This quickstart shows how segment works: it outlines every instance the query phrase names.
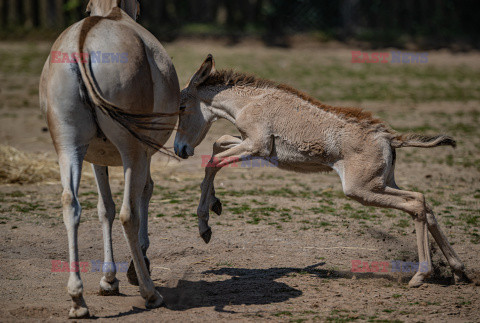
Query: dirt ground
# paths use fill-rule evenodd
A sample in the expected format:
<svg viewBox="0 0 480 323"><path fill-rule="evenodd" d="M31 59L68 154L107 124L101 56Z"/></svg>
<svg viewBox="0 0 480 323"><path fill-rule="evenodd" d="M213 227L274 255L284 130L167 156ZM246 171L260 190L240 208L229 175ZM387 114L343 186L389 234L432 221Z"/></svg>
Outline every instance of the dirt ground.
<svg viewBox="0 0 480 323"><path fill-rule="evenodd" d="M200 194L199 185L203 177L200 156L210 154L213 141L224 134L236 134L234 127L223 120L216 123L192 159L180 162L157 155L152 166L155 189L150 208L149 230L151 243L148 255L152 264L152 279L167 303L160 309L146 310L137 288L128 284L124 271L118 273L121 296L104 297L97 295L102 274L91 269L82 274L86 300L94 319L125 321L316 321L425 322L429 321L480 322L479 258L480 254L480 129L480 106L478 82L462 75L454 81L436 80L474 93L459 93L459 99L412 101L353 100L339 96L325 103L360 106L372 111L398 130L428 133L451 133L458 141L458 148L444 147L427 150L408 148L397 151L397 182L401 187L424 192L448 238L464 263L474 284L452 285L452 275L440 250L431 238L435 273L428 283L417 289L409 289L406 284L413 273L385 272L351 273L352 260L373 262L418 261L413 221L402 212L364 207L344 197L337 174L299 174L280 171L274 168L229 168L220 172L216 181L217 195L223 202L223 215L211 215L212 241L207 246L198 235L195 212ZM0 318L1 322L34 321L65 321L70 305L70 298L66 291L68 273L52 271L52 260L68 261L67 238L61 214L60 194L62 189L57 176L40 183L28 184L0 184ZM0 43L0 58L11 58L8 53L34 52L38 54L26 61L14 59L0 70L0 143L32 154L32 158L53 162L56 156L37 103L39 70L51 44ZM321 63L335 56L349 70L349 48L304 48L284 50L269 49L254 45L230 47L181 42L167 45L167 51L175 53L181 82L185 83L195 67L210 50L222 56L234 51L245 62L252 51L267 63L268 56L297 57L312 55ZM85 164L80 193L83 210L79 233L80 259L91 263L103 258L101 229L96 213L97 193L90 166ZM450 54L446 52L431 52L428 68L458 68L479 72L480 53ZM113 231L115 262L129 262L130 258L119 221L115 221ZM118 211L121 204L123 179L121 169L112 169L111 183ZM189 51L181 59L182 48Z"/></svg>

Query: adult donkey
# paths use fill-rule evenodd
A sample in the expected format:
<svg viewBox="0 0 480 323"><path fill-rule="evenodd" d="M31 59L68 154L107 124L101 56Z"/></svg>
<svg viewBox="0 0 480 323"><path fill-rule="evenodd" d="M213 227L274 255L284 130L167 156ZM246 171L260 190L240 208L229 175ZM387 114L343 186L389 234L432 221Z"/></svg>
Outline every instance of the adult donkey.
<svg viewBox="0 0 480 323"><path fill-rule="evenodd" d="M72 266L79 261L77 242L77 235L81 211L78 195L83 160L92 162L99 192L98 211L103 230L105 263L110 265L100 283L100 289L102 294L118 294L118 284L112 249L111 232L115 210L108 179L108 166L123 166L125 178L124 196L120 217L132 256L142 297L146 300L146 306L152 308L160 306L164 300L155 288L148 271L144 256L149 244L147 232L148 205L152 194L153 184L150 174L150 158L169 138L177 121L180 91L176 72L169 57L157 39L135 21L139 11L139 2L134 0L91 0L87 10L91 16L73 25L61 34L51 49L66 61L73 56L75 61L65 64L54 64L49 56L43 70L40 83L40 105L46 116L48 125L59 160L63 191L62 198L64 222L68 233L69 255ZM83 297L83 286L79 271L70 272L68 291L73 301L70 318L88 317L89 312ZM127 57L129 63L111 63L101 64L86 60L82 53L120 53Z"/></svg>
<svg viewBox="0 0 480 323"><path fill-rule="evenodd" d="M279 168L301 172L320 172L334 170L340 175L345 195L365 205L399 209L410 214L414 218L420 262L428 264L426 269L421 267L408 284L412 287L420 286L432 272L428 238L429 230L449 262L457 281L469 281L464 272L464 266L439 227L431 208L427 205L423 194L399 189L394 180L395 149L403 147L421 147L428 148L443 145L455 146L455 141L449 136L441 135L431 137L413 134L405 135L395 133L384 123L375 118L369 113L357 108L338 108L325 105L304 93L287 86L229 70L215 71L213 58L210 54L181 94L181 110L186 111L180 115L179 131L176 136L175 151L182 158L193 156L195 147L203 140L212 123L219 118L224 118L232 122L240 132L241 137L224 136L215 142L210 167L205 167L205 177L201 185L201 198L197 212L199 219L199 228L202 238L208 243L211 237L211 230L208 223L210 209L220 215L222 210L220 201L215 197L214 177L221 168L233 163L253 157L272 157L277 159Z"/></svg>

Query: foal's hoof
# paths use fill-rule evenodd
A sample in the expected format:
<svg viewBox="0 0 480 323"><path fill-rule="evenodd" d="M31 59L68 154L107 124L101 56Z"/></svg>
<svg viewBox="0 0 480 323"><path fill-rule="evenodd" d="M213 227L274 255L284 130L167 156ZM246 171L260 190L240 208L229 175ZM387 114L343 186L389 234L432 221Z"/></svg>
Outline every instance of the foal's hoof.
<svg viewBox="0 0 480 323"><path fill-rule="evenodd" d="M128 281L131 285L138 286L139 286L139 284L138 277L134 266L133 259L130 263L127 273L127 277ZM146 257L144 257L144 258L147 268L149 275L151 274L150 266L150 262L148 258Z"/></svg>
<svg viewBox="0 0 480 323"><path fill-rule="evenodd" d="M408 286L411 288L417 288L421 286L425 283L425 278L423 275L419 275L418 273L413 276L413 278L409 281Z"/></svg>
<svg viewBox="0 0 480 323"><path fill-rule="evenodd" d="M208 230L201 234L202 239L208 244L210 242L212 234L212 232L211 228L208 228Z"/></svg>
<svg viewBox="0 0 480 323"><path fill-rule="evenodd" d="M100 282L100 288L99 295L104 296L115 296L119 295L119 280L115 278L113 282L111 283L106 280L103 276Z"/></svg>
<svg viewBox="0 0 480 323"><path fill-rule="evenodd" d="M472 282L466 274L462 271L460 272L454 272L454 280L456 285L467 285L471 283L473 283Z"/></svg>
<svg viewBox="0 0 480 323"><path fill-rule="evenodd" d="M215 198L215 201L210 209L218 215L221 215L222 211L222 204L218 198Z"/></svg>
<svg viewBox="0 0 480 323"><path fill-rule="evenodd" d="M151 309L157 308L161 306L164 303L163 298L158 291L155 290L155 292L153 296L146 300L146 308Z"/></svg>

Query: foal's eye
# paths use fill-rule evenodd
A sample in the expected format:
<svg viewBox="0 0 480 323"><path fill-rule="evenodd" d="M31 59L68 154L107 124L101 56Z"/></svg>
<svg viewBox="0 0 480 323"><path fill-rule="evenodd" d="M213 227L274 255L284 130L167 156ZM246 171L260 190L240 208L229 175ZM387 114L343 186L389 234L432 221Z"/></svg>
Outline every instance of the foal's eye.
<svg viewBox="0 0 480 323"><path fill-rule="evenodd" d="M186 106L180 106L180 111L183 112L186 108Z"/></svg>

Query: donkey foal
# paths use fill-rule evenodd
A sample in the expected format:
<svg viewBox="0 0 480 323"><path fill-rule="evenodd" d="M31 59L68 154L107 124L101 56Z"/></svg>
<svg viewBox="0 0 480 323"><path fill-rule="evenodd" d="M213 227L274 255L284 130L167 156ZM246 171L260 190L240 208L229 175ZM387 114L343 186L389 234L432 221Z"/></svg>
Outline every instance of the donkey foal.
<svg viewBox="0 0 480 323"><path fill-rule="evenodd" d="M440 229L431 208L427 205L423 194L399 189L394 180L395 149L403 147L422 147L427 148L445 145L456 146L455 141L450 136L440 135L431 137L413 134L404 135L396 133L380 120L373 118L371 114L357 108L338 108L325 105L311 97L288 86L229 70L215 71L213 56L209 55L198 71L193 76L187 87L181 93L181 109L185 112L180 116L179 131L176 136L175 153L184 159L194 155L194 149L204 138L212 123L219 118L224 118L232 122L240 132L241 137L223 136L215 142L210 167L205 167L205 177L201 185L201 198L197 212L199 219L199 232L207 244L212 234L208 222L210 209L219 215L222 210L220 200L215 197L214 182L215 175L224 166L253 157L277 157L279 168L301 172L319 172L335 170L340 176L344 192L347 196L365 205L403 210L411 215L415 223L419 260L428 264L428 270L416 273L409 283L411 287L419 287L432 272L428 235L429 230L450 264L457 282L467 282L463 264Z"/></svg>

